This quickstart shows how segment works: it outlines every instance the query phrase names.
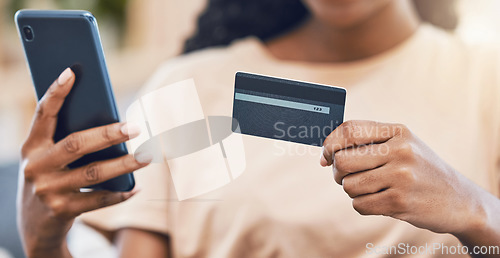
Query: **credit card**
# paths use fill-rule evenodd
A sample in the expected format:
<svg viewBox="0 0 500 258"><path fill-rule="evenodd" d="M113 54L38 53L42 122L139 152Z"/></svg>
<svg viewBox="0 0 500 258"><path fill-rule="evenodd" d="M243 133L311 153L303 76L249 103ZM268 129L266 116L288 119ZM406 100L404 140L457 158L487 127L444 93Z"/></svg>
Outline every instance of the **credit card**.
<svg viewBox="0 0 500 258"><path fill-rule="evenodd" d="M343 122L346 96L346 90L342 88L305 82L291 80L241 72L237 72L235 78L235 85L233 105L233 116L232 131L244 134L316 146L322 146L325 139L333 130Z"/></svg>

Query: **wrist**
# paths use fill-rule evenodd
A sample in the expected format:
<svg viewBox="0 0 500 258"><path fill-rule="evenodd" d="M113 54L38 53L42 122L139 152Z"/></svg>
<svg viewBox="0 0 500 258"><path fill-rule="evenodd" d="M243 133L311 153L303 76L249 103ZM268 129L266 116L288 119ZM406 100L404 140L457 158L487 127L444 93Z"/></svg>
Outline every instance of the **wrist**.
<svg viewBox="0 0 500 258"><path fill-rule="evenodd" d="M484 245L488 243L491 244L498 245L498 240L500 235L498 226L500 222L498 215L500 212L500 204L497 198L488 192L478 187L475 192L476 200L477 200L473 206L474 208L470 209L467 217L464 221L464 226L462 230L453 234L465 245ZM496 241L490 241L496 238Z"/></svg>
<svg viewBox="0 0 500 258"><path fill-rule="evenodd" d="M42 218L38 222L40 223L24 223L22 226L22 239L25 250L29 257L32 257L32 254L59 252L67 247L66 242L66 236L68 231L72 224L68 224L67 222L49 218L49 219ZM36 227L36 231L32 229Z"/></svg>
<svg viewBox="0 0 500 258"><path fill-rule="evenodd" d="M464 242L469 242L468 239L473 239L477 236L480 235L484 235L486 231L487 233L488 223L488 216L486 211L484 210L480 210L475 213L471 214L470 213L469 219L465 222L465 226L462 231L458 232L455 235L461 240L466 241Z"/></svg>
<svg viewBox="0 0 500 258"><path fill-rule="evenodd" d="M64 236L60 237L52 236L54 237L45 237L39 240L38 237L35 237L27 240L25 247L27 257L71 257L66 255L66 253L69 254L67 247L67 242Z"/></svg>
<svg viewBox="0 0 500 258"><path fill-rule="evenodd" d="M41 245L31 247L26 251L27 257L33 258L40 257L48 257L61 258L72 257L67 247L67 243L64 239L62 242L58 243L53 243L49 246L39 246Z"/></svg>

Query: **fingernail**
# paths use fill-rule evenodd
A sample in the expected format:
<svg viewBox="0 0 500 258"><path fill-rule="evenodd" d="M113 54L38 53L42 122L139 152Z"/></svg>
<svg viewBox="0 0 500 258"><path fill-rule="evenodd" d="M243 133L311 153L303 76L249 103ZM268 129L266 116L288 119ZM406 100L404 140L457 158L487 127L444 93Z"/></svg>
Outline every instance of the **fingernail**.
<svg viewBox="0 0 500 258"><path fill-rule="evenodd" d="M66 68L60 75L58 78L58 85L61 86L65 85L70 79L72 75L71 69L70 68Z"/></svg>
<svg viewBox="0 0 500 258"><path fill-rule="evenodd" d="M148 152L141 152L136 154L135 153L134 157L138 163L147 164L151 163L153 159L153 155Z"/></svg>
<svg viewBox="0 0 500 258"><path fill-rule="evenodd" d="M128 123L126 123L122 125L120 129L123 135L129 136L129 138L133 138L137 137L140 133L141 132L140 127L134 124Z"/></svg>

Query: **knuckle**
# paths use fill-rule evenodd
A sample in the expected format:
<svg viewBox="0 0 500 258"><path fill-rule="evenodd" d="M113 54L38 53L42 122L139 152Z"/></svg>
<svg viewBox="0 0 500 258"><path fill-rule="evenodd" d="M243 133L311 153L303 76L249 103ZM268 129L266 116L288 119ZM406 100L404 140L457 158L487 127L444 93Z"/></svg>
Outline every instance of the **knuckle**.
<svg viewBox="0 0 500 258"><path fill-rule="evenodd" d="M334 153L335 149L335 145L332 134L331 134L323 141L324 154L329 154L333 156L334 155L330 153Z"/></svg>
<svg viewBox="0 0 500 258"><path fill-rule="evenodd" d="M343 135L346 140L348 145L352 145L354 142L354 136L356 132L356 127L357 127L354 122L350 121L347 121L344 125L342 129L342 131Z"/></svg>
<svg viewBox="0 0 500 258"><path fill-rule="evenodd" d="M344 162L344 154L342 150L340 151L338 151L333 154L333 158L335 162L335 166L336 166Z"/></svg>
<svg viewBox="0 0 500 258"><path fill-rule="evenodd" d="M375 177L368 173L363 173L363 175L361 175L359 181L359 185L369 185L373 184L376 180L376 177Z"/></svg>
<svg viewBox="0 0 500 258"><path fill-rule="evenodd" d="M35 111L35 115L39 117L43 117L45 114L45 99L42 99L37 105Z"/></svg>
<svg viewBox="0 0 500 258"><path fill-rule="evenodd" d="M402 142L404 143L401 143L397 151L399 156L405 158L410 158L414 157L414 152L413 147L410 143L406 142Z"/></svg>
<svg viewBox="0 0 500 258"><path fill-rule="evenodd" d="M343 128L343 132L349 133L353 132L351 131L355 125L355 122L351 120L350 120L348 121L347 121L342 124Z"/></svg>
<svg viewBox="0 0 500 258"><path fill-rule="evenodd" d="M407 137L411 135L411 131L406 125L402 124L396 124L395 126L396 134L401 136L403 137Z"/></svg>
<svg viewBox="0 0 500 258"><path fill-rule="evenodd" d="M31 150L31 146L29 145L27 141L25 141L21 146L20 150L21 158L23 158L27 157Z"/></svg>
<svg viewBox="0 0 500 258"><path fill-rule="evenodd" d="M53 117L57 115L53 113L53 110L51 110L50 102L52 102L54 97L56 96L56 94L53 89L50 89L53 87L50 87L47 92L46 94L38 103L35 110L35 115L37 118L41 118L43 119L49 117Z"/></svg>
<svg viewBox="0 0 500 258"><path fill-rule="evenodd" d="M353 198L352 204L353 208L361 215L369 215L368 210L366 206L365 202L358 200L360 199L355 198L354 200Z"/></svg>
<svg viewBox="0 0 500 258"><path fill-rule="evenodd" d="M110 126L106 126L104 127L103 127L101 131L103 139L107 142L111 142L115 140L113 139L112 134L112 127Z"/></svg>
<svg viewBox="0 0 500 258"><path fill-rule="evenodd" d="M68 210L68 206L64 198L60 197L55 197L57 198L53 198L50 200L48 205L53 216L59 218L69 218L72 216L70 211Z"/></svg>
<svg viewBox="0 0 500 258"><path fill-rule="evenodd" d="M97 199L97 204L99 208L110 206L112 203L113 205L113 196L110 194L102 194L104 195L100 195Z"/></svg>
<svg viewBox="0 0 500 258"><path fill-rule="evenodd" d="M91 183L95 183L99 181L100 175L100 167L98 164L94 163L92 163L87 166L84 171L84 178L86 182Z"/></svg>
<svg viewBox="0 0 500 258"><path fill-rule="evenodd" d="M53 84L47 89L46 96L51 97L52 97L58 92L55 89L54 84Z"/></svg>
<svg viewBox="0 0 500 258"><path fill-rule="evenodd" d="M415 177L411 169L407 167L401 167L397 170L396 177L396 178L399 182L404 183L412 183L415 179Z"/></svg>
<svg viewBox="0 0 500 258"><path fill-rule="evenodd" d="M344 178L343 185L342 185L344 190L348 195L351 198L355 198L359 193L359 191L357 191L358 187L357 187L358 185L356 181L357 180L352 178L348 176Z"/></svg>
<svg viewBox="0 0 500 258"><path fill-rule="evenodd" d="M33 165L33 162L27 161L24 167L24 178L29 181L33 180L35 175L36 175L36 170L37 170L35 165Z"/></svg>
<svg viewBox="0 0 500 258"><path fill-rule="evenodd" d="M82 139L81 135L77 133L72 133L74 134L71 134L65 139L63 144L65 151L67 151L69 153L76 153L80 151L82 146Z"/></svg>
<svg viewBox="0 0 500 258"><path fill-rule="evenodd" d="M55 84L53 83L48 89L46 94L48 99L50 99L50 101L58 100L64 97L63 93L64 92L60 90L60 86L59 88L58 85L57 80Z"/></svg>
<svg viewBox="0 0 500 258"><path fill-rule="evenodd" d="M352 198L351 193L352 195L352 192L355 188L353 181L350 177L345 177L343 181L343 185L342 186L345 192Z"/></svg>
<svg viewBox="0 0 500 258"><path fill-rule="evenodd" d="M45 181L40 181L42 182L37 182L34 186L34 194L39 197L46 196L50 193L52 189L51 184Z"/></svg>
<svg viewBox="0 0 500 258"><path fill-rule="evenodd" d="M345 128L344 129L344 133L346 133L347 138L347 146L357 146L362 145L359 138L363 136L363 128L357 122L353 121L348 121Z"/></svg>
<svg viewBox="0 0 500 258"><path fill-rule="evenodd" d="M341 172L348 173L352 173L351 168L349 163L349 159L347 155L346 155L344 151L339 151L334 154L334 165L337 170Z"/></svg>
<svg viewBox="0 0 500 258"><path fill-rule="evenodd" d="M341 174L336 168L335 166L332 166L332 170L335 182L336 182L340 185L342 185L343 176Z"/></svg>

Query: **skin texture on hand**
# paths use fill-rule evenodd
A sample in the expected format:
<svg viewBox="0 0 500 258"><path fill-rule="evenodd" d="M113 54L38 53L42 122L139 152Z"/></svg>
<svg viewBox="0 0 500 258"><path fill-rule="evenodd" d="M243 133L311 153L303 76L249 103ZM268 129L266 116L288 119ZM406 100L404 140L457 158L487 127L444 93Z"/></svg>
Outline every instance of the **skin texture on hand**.
<svg viewBox="0 0 500 258"><path fill-rule="evenodd" d="M21 149L21 157L17 203L18 225L25 251L29 257L64 257L70 255L66 247L65 237L73 222L74 218L82 213L119 203L128 199L136 193L137 189L125 193L104 191L80 192L80 188L105 181L117 176L132 172L147 165L152 160L136 161L132 155L127 155L109 160L96 162L76 169L69 169L67 165L85 155L125 141L138 135L139 131L129 125L118 123L90 129L72 134L56 143L53 140L57 119L57 115L67 95L70 91L75 79L73 72L68 67L50 87L38 104L29 134Z"/></svg>
<svg viewBox="0 0 500 258"><path fill-rule="evenodd" d="M324 142L323 153L320 162L321 166L332 166L335 180L353 200L352 204L355 210L362 215L384 215L408 222L414 226L440 233L450 233L455 235L465 244L500 244L500 223L497 219L500 201L495 197L461 175L443 161L405 126L400 124L387 124L369 121L347 121L333 131Z"/></svg>

